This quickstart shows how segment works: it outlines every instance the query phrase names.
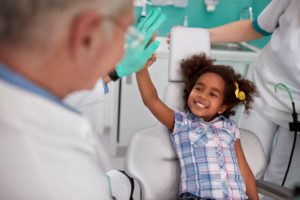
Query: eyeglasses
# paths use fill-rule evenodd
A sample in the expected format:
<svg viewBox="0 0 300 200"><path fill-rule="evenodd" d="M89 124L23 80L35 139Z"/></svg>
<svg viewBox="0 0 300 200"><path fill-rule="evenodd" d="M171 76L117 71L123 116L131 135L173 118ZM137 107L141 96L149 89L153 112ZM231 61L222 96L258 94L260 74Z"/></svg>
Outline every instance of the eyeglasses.
<svg viewBox="0 0 300 200"><path fill-rule="evenodd" d="M124 26L121 22L113 17L106 17L107 19L115 24L120 28L122 29L125 34L126 45L125 46L126 48L130 47L131 48L135 48L142 44L144 40L144 37L142 33L137 30L134 26L129 26L128 28Z"/></svg>

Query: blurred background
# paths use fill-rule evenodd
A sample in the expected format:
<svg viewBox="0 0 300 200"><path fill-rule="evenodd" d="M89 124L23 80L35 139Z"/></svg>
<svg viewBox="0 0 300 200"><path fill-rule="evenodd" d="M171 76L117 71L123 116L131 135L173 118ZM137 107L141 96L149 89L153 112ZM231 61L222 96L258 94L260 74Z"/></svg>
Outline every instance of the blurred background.
<svg viewBox="0 0 300 200"><path fill-rule="evenodd" d="M160 6L163 10L163 13L167 15L168 19L164 24L159 33L160 36L164 36L169 33L171 28L176 25L183 25L186 18L188 28L189 27L199 27L208 28L217 26L242 19L250 18L250 12L254 13L253 14L253 18L256 18L265 7L271 0L213 0L209 1L201 0L189 0L177 1L180 3L175 4L176 0L171 1L165 0L153 0L148 2L152 4L152 5L147 4L146 9L147 11L154 7ZM256 41L250 42L250 44L261 48L269 41L269 36L264 38ZM135 12L136 16L136 19L138 19L142 12L142 7L143 1L136 0L136 8ZM207 4L215 2L215 9L210 11L207 10Z"/></svg>

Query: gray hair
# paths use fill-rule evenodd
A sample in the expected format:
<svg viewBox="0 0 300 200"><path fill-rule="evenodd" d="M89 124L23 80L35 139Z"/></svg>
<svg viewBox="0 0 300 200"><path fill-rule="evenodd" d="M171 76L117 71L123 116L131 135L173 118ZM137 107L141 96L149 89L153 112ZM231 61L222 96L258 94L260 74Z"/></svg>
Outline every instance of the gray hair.
<svg viewBox="0 0 300 200"><path fill-rule="evenodd" d="M51 33L47 32L59 27L50 27L51 22L55 26L56 21L61 21L59 17L66 15L66 13L72 10L96 9L99 8L99 12L103 14L112 16L120 14L129 8L130 4L130 0L0 0L0 42L13 43L23 42L41 37L41 35L44 37ZM74 12L73 15L80 14ZM96 3L98 7L95 7Z"/></svg>

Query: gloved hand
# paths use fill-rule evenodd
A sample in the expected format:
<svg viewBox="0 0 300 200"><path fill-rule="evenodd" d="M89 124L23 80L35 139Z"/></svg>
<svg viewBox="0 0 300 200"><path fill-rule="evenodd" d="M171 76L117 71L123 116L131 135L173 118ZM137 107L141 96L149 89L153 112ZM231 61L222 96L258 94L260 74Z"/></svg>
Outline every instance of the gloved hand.
<svg viewBox="0 0 300 200"><path fill-rule="evenodd" d="M161 8L150 10L149 14L136 25L136 29L144 36L143 42L137 46L132 46L128 45L126 50L125 55L121 61L116 67L116 72L118 77L123 77L140 70L146 64L148 60L156 50L160 43L157 41L155 41L149 45L150 41L159 28L166 19L166 16L163 14L161 14Z"/></svg>

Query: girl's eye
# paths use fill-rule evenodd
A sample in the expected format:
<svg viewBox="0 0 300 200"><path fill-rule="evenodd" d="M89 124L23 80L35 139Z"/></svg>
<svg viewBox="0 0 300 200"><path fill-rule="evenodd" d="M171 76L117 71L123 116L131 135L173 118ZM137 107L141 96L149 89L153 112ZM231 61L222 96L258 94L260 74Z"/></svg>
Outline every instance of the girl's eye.
<svg viewBox="0 0 300 200"><path fill-rule="evenodd" d="M218 97L218 95L214 93L209 94L213 97Z"/></svg>

